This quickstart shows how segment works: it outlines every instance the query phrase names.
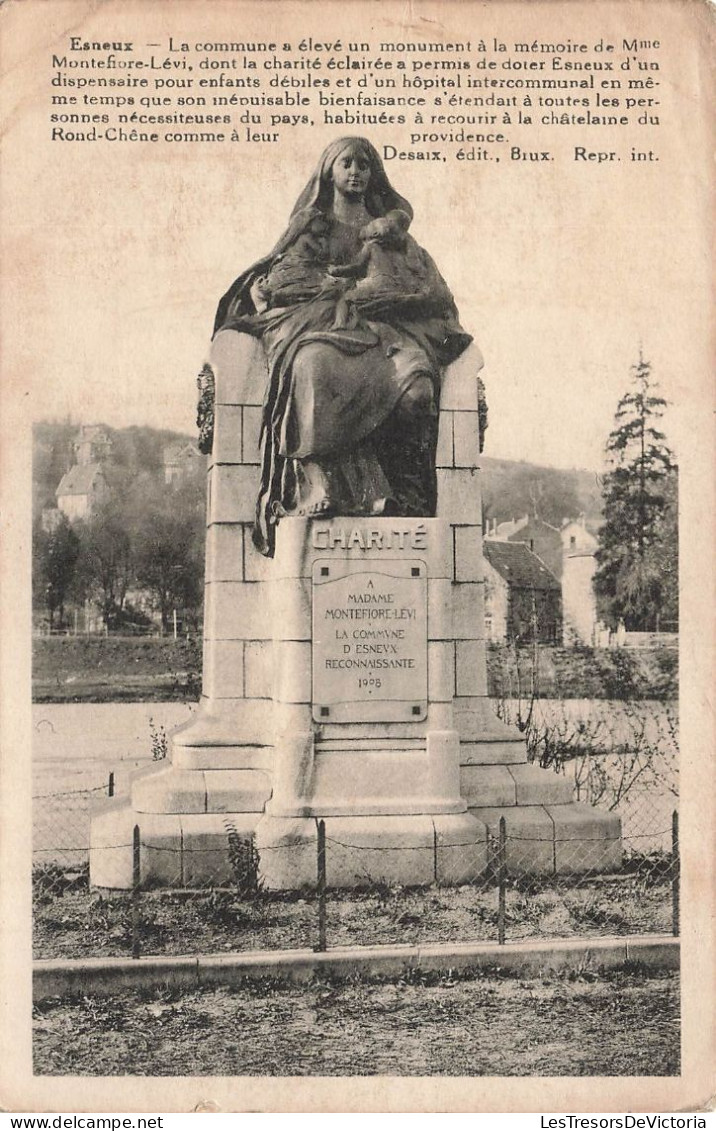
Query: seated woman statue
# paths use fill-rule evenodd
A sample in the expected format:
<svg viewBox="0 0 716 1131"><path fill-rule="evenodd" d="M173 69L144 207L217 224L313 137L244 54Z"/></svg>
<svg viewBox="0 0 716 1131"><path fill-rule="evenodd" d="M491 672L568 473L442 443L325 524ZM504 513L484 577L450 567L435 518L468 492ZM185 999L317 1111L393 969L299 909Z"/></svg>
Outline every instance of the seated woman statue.
<svg viewBox="0 0 716 1131"><path fill-rule="evenodd" d="M472 339L460 327L453 298L430 256L408 235L411 285L397 271L394 289L382 278L380 287L355 285L355 278L341 276L341 267L363 262L366 225L399 210L407 227L414 213L409 203L390 185L377 150L363 138L343 138L329 145L294 208L287 229L271 252L241 275L219 303L214 333L230 328L261 339L269 371L261 434L262 475L253 540L261 553L272 555L277 521L286 516L335 514L433 516L437 505L435 459L441 370L464 351ZM351 318L344 318L346 289L350 288Z"/></svg>

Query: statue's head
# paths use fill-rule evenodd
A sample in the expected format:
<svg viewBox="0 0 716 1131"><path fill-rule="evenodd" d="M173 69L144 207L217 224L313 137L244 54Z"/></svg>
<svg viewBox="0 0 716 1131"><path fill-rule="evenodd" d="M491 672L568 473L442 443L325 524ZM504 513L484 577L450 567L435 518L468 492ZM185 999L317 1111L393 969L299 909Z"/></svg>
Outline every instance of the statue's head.
<svg viewBox="0 0 716 1131"><path fill-rule="evenodd" d="M369 240L390 248L402 248L405 244L405 236L412 218L402 209L393 209L384 216L375 219L361 229L361 239L365 241Z"/></svg>
<svg viewBox="0 0 716 1131"><path fill-rule="evenodd" d="M371 215L378 217L393 209L402 209L412 219L412 207L390 184L381 159L375 147L365 138L352 136L336 139L324 149L315 172L294 205L293 215L310 208L330 213L333 204L336 188L354 194L357 199L363 199L366 208Z"/></svg>
<svg viewBox="0 0 716 1131"><path fill-rule="evenodd" d="M360 139L348 139L346 144L336 155L327 171L327 175L335 190L350 199L363 199L371 178L371 155L368 149L368 143Z"/></svg>

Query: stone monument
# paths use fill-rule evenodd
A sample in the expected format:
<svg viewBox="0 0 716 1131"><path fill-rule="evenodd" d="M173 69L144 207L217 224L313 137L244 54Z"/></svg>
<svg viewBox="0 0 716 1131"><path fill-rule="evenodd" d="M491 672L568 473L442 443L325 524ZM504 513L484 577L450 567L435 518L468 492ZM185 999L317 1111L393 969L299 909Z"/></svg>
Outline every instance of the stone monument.
<svg viewBox="0 0 716 1131"><path fill-rule="evenodd" d="M621 858L619 817L574 802L568 780L528 763L523 736L497 719L487 697L479 464L478 351L459 325L453 299L433 262L407 232L413 209L389 184L375 149L361 139L342 139L327 148L274 251L239 278L220 304L210 362L215 381L214 433L208 475L203 692L197 717L173 735L171 766L136 778L129 800L110 805L91 822L91 882L100 887L130 887L132 827L141 826L143 880L180 886L231 881L229 838L254 839L264 885L287 890L315 882L317 820L326 821L329 884L355 886L379 880L408 884L461 883L486 873L489 841L504 814L508 831L508 864L514 872L557 873L614 868Z"/></svg>

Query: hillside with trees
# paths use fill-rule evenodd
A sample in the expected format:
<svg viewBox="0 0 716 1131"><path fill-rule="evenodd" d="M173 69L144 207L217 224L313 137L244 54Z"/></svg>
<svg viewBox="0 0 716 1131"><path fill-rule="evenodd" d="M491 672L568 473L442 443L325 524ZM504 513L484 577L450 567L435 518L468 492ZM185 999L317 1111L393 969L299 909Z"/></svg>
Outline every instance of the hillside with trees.
<svg viewBox="0 0 716 1131"><path fill-rule="evenodd" d="M501 522L526 515L537 517L550 524L559 527L565 519L572 519L584 514L588 522L597 525L601 519L601 481L598 472L584 469L563 469L482 456L480 460L484 514L485 520Z"/></svg>
<svg viewBox="0 0 716 1131"><path fill-rule="evenodd" d="M96 426L107 439L107 456L100 461L104 491L85 516L71 520L57 509L56 492L64 474L74 465L78 424L68 421L39 423L35 428L33 474L33 605L36 619L54 631L72 622L80 609L85 623L92 617L109 629L147 630L153 625L167 632L177 612L182 624L196 627L200 620L203 591L205 508L205 461L197 456L197 467L167 483L163 458L168 445L194 443L180 433L137 426L121 429Z"/></svg>
<svg viewBox="0 0 716 1131"><path fill-rule="evenodd" d="M55 629L73 621L74 611L92 602L102 623L113 629L147 626L147 617L167 631L176 608L189 625L199 623L203 578L205 485L203 474L167 484L164 475L164 452L169 444L195 444L195 438L171 431L139 426L118 429L97 425L108 438L109 455L101 464L109 494L85 519L71 522L55 513L55 526L48 526L46 513L56 507L56 488L75 460L74 447L80 426L72 420L38 422L34 435L33 491L34 503L33 589L36 617ZM591 521L599 521L600 487L596 473L576 469L566 470L481 456L484 518L498 522L528 514L557 526L583 512Z"/></svg>
<svg viewBox="0 0 716 1131"><path fill-rule="evenodd" d="M80 426L77 421L67 419L60 421L38 421L33 428L33 498L34 516L38 518L42 509L55 506L55 491L63 476L74 463L73 446ZM194 438L171 430L161 430L143 426L130 426L121 430L101 425L111 441L111 467L125 471L131 476L146 474L159 477L162 472L162 457L164 446L176 442L193 442Z"/></svg>

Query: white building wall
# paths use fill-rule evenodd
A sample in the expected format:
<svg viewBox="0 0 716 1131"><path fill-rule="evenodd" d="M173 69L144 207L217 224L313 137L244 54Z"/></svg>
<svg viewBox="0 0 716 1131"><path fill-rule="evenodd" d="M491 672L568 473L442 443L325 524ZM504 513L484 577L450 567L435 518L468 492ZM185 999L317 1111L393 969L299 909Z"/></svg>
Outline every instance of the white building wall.
<svg viewBox="0 0 716 1131"><path fill-rule="evenodd" d="M596 561L593 554L585 553L565 556L563 562L562 589L563 613L563 638L566 645L576 642L587 644L593 644L597 616L593 580L596 569Z"/></svg>
<svg viewBox="0 0 716 1131"><path fill-rule="evenodd" d="M493 568L486 559L484 565L485 591L485 616L486 638L492 642L503 642L507 639L508 588L506 582Z"/></svg>
<svg viewBox="0 0 716 1131"><path fill-rule="evenodd" d="M87 495L63 495L58 498L58 509L62 511L70 521L85 518L88 512L89 506L89 500Z"/></svg>
<svg viewBox="0 0 716 1131"><path fill-rule="evenodd" d="M578 520L570 522L563 526L561 532L563 555L590 552L596 549L598 544L597 539L586 527L583 517Z"/></svg>

